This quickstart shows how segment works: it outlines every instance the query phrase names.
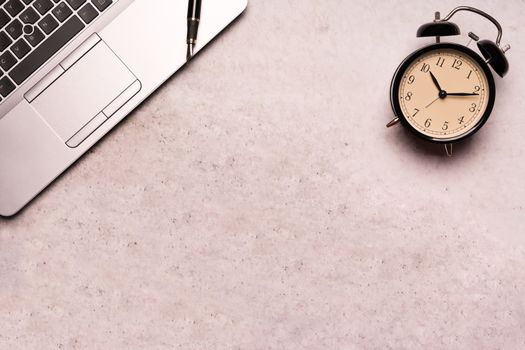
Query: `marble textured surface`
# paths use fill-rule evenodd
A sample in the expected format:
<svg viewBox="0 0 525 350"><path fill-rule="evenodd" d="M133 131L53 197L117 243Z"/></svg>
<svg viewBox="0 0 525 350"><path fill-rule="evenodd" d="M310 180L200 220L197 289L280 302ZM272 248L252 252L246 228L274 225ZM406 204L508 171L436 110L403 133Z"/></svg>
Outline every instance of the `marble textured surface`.
<svg viewBox="0 0 525 350"><path fill-rule="evenodd" d="M525 349L525 252L524 73L525 1L465 1L480 6L502 21L505 41L514 45L508 55L512 70L504 80L497 78L498 94L494 113L485 128L468 142L457 147L451 160L440 149L418 142L400 128L388 130L383 126L392 117L387 90L394 70L405 56L428 41L414 38L417 26L432 19L434 10L447 11L458 4L453 1L402 1L380 2L332 0L252 0L246 13L191 64L180 72L18 216L0 220L0 349ZM482 37L495 37L494 27L467 14L455 20L467 31L473 30Z"/></svg>

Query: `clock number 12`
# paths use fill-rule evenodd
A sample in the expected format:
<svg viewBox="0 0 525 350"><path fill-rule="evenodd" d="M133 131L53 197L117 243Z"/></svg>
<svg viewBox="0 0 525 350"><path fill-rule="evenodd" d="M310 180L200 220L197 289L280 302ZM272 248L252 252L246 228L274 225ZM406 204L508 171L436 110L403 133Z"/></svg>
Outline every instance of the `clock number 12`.
<svg viewBox="0 0 525 350"><path fill-rule="evenodd" d="M458 70L459 70L462 65L462 61L457 59L454 59L454 63L453 61L452 67Z"/></svg>

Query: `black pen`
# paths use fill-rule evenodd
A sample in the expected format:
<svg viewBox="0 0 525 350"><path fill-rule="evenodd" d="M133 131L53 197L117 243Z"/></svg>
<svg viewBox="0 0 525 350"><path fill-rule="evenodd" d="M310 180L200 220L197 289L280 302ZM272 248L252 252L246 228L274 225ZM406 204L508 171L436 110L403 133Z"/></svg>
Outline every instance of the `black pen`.
<svg viewBox="0 0 525 350"><path fill-rule="evenodd" d="M188 8L187 23L187 60L189 61L192 57L194 53L194 49L197 41L198 29L200 20L201 6L201 0L189 0Z"/></svg>

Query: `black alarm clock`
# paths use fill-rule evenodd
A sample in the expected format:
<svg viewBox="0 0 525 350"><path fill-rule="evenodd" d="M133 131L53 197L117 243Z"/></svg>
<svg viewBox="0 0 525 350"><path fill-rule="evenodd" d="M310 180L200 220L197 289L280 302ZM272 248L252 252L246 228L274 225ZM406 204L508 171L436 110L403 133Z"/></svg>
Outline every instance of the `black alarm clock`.
<svg viewBox="0 0 525 350"><path fill-rule="evenodd" d="M417 30L417 37L436 37L436 43L422 48L409 55L396 70L391 84L390 95L395 118L386 125L390 127L399 122L417 136L430 142L444 144L448 155L452 154L452 144L471 136L483 126L492 112L496 95L496 90L491 68L501 77L505 76L509 68L505 53L511 46L501 47L502 27L491 15L473 7L461 6L454 9L444 18L440 20L440 13L436 12L434 21L423 25ZM460 35L460 28L449 20L459 11L469 11L485 17L497 27L498 34L495 42L488 40L481 40L473 33L469 32L470 42L475 41L482 56L466 46L454 43L441 43L441 37Z"/></svg>

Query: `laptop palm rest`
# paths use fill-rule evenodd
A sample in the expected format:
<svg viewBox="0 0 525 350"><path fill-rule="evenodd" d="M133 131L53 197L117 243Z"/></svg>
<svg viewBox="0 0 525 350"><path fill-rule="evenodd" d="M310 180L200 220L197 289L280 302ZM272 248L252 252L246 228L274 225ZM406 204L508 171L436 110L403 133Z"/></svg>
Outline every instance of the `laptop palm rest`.
<svg viewBox="0 0 525 350"><path fill-rule="evenodd" d="M140 90L140 83L134 75L102 40L98 39L96 44L71 65L65 60L52 71L60 76L55 80L30 102L32 107L40 114L56 133L69 147L75 148L82 142Z"/></svg>

